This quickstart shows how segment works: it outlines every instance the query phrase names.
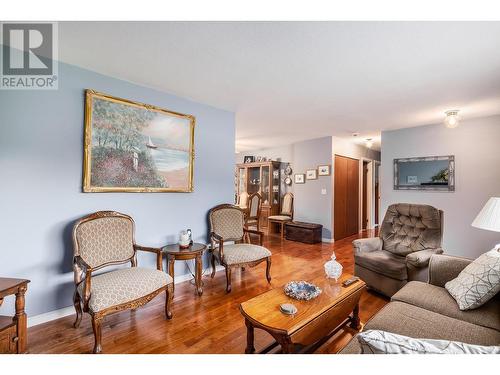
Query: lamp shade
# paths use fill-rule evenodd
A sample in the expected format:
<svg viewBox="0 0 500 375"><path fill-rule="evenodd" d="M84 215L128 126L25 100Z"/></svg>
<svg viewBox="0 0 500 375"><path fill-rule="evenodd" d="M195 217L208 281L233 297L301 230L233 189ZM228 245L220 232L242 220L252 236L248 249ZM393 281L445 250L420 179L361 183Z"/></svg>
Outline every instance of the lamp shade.
<svg viewBox="0 0 500 375"><path fill-rule="evenodd" d="M472 226L482 229L493 231L500 232L500 197L491 197L472 223Z"/></svg>

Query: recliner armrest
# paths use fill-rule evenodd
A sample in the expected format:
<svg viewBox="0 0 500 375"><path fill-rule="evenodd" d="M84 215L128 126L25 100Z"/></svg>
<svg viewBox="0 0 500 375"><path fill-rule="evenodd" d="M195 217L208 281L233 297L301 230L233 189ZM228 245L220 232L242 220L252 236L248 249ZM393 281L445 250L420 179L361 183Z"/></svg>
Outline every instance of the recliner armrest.
<svg viewBox="0 0 500 375"><path fill-rule="evenodd" d="M357 254L365 252L369 252L378 251L382 250L383 243L382 239L378 237L373 237L375 238L367 238L354 240L352 243L354 248L355 254Z"/></svg>
<svg viewBox="0 0 500 375"><path fill-rule="evenodd" d="M428 266L431 256L435 254L443 254L443 248L436 248L434 249L427 249L411 253L406 256L406 262L413 266L417 268L423 268Z"/></svg>

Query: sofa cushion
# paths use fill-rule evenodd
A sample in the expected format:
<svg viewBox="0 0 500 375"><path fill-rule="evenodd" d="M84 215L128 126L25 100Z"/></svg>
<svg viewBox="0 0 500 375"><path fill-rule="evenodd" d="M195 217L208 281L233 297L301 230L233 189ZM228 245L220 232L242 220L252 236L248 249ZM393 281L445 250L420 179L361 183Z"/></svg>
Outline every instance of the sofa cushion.
<svg viewBox="0 0 500 375"><path fill-rule="evenodd" d="M442 236L441 225L441 214L439 210L429 205L423 205L401 203L390 205L388 208L380 229L380 236L384 243L384 249L390 252L401 256L405 256L413 252L427 249L440 248Z"/></svg>
<svg viewBox="0 0 500 375"><path fill-rule="evenodd" d="M258 245L248 244L233 244L229 245L224 245L223 250L223 260L227 265L231 265L243 263L251 262L266 258L272 255L270 251L264 247ZM216 252L219 256L217 249Z"/></svg>
<svg viewBox="0 0 500 375"><path fill-rule="evenodd" d="M444 288L417 281L412 281L407 284L392 297L392 301L400 301L444 315L464 321L500 331L500 298L495 298L490 301L478 309L466 311L461 311L458 307L456 302Z"/></svg>
<svg viewBox="0 0 500 375"><path fill-rule="evenodd" d="M370 270L398 280L407 280L407 271L405 259L406 258L398 256L386 251L382 250L380 251L365 252L355 253L355 263Z"/></svg>
<svg viewBox="0 0 500 375"><path fill-rule="evenodd" d="M173 282L172 278L164 272L154 269L135 267L131 267L108 272L91 277L91 294L89 302L89 307L92 312L98 312L110 307L129 302L145 296ZM79 294L83 297L83 289L85 282L81 282L78 287Z"/></svg>
<svg viewBox="0 0 500 375"><path fill-rule="evenodd" d="M500 249L495 248L483 254L462 270L456 278L446 283L445 287L458 304L460 310L467 310L474 309L481 306L495 296L500 290Z"/></svg>
<svg viewBox="0 0 500 375"><path fill-rule="evenodd" d="M368 330L357 335L363 354L500 354L500 346L484 346L474 345L448 340L418 339L383 331L375 330Z"/></svg>
<svg viewBox="0 0 500 375"><path fill-rule="evenodd" d="M365 329L381 330L415 338L424 338L457 341L477 345L492 346L497 345L500 341L500 332L492 329L476 325L430 311L403 302L395 301L388 304L381 310L365 325ZM341 351L341 354L360 353L361 351L359 343L356 337Z"/></svg>

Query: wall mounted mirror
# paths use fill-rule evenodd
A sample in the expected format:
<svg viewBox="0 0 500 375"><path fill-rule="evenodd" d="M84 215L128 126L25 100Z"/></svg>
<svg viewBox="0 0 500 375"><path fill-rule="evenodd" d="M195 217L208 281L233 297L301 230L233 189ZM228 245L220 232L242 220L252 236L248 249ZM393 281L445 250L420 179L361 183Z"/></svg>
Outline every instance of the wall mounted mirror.
<svg viewBox="0 0 500 375"><path fill-rule="evenodd" d="M421 190L444 191L455 191L455 178L454 173L455 169L454 160L454 156L449 156L420 157L412 158L394 159L394 190Z"/></svg>

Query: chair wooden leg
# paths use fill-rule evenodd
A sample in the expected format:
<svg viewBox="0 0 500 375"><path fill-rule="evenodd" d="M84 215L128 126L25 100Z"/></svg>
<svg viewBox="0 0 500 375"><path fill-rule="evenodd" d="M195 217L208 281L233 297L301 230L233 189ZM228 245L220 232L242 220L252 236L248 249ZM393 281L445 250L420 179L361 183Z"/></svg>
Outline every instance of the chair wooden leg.
<svg viewBox="0 0 500 375"><path fill-rule="evenodd" d="M211 265L212 267L211 278L214 278L216 272L215 257L215 256L212 252L211 257Z"/></svg>
<svg viewBox="0 0 500 375"><path fill-rule="evenodd" d="M167 285L166 293L165 310L165 314L167 319L171 319L173 314L171 309L173 297L173 284L168 284L170 285Z"/></svg>
<svg viewBox="0 0 500 375"><path fill-rule="evenodd" d="M232 292L231 291L231 268L228 266L225 267L226 279L227 284L226 291L228 293Z"/></svg>
<svg viewBox="0 0 500 375"><path fill-rule="evenodd" d="M282 221L280 224L281 228L280 231L281 239L285 238L284 237L284 224Z"/></svg>
<svg viewBox="0 0 500 375"><path fill-rule="evenodd" d="M95 342L93 350L94 355L102 352L102 344L101 346L102 332L101 324L103 318L98 318L92 317L92 324Z"/></svg>
<svg viewBox="0 0 500 375"><path fill-rule="evenodd" d="M268 257L266 260L266 277L269 284L271 281L271 275L270 271L271 267L271 257Z"/></svg>
<svg viewBox="0 0 500 375"><path fill-rule="evenodd" d="M81 299L79 294L77 290L75 290L74 297L73 296L74 305L76 313L76 318L74 324L73 323L74 328L78 328L80 325L82 318L82 312Z"/></svg>

